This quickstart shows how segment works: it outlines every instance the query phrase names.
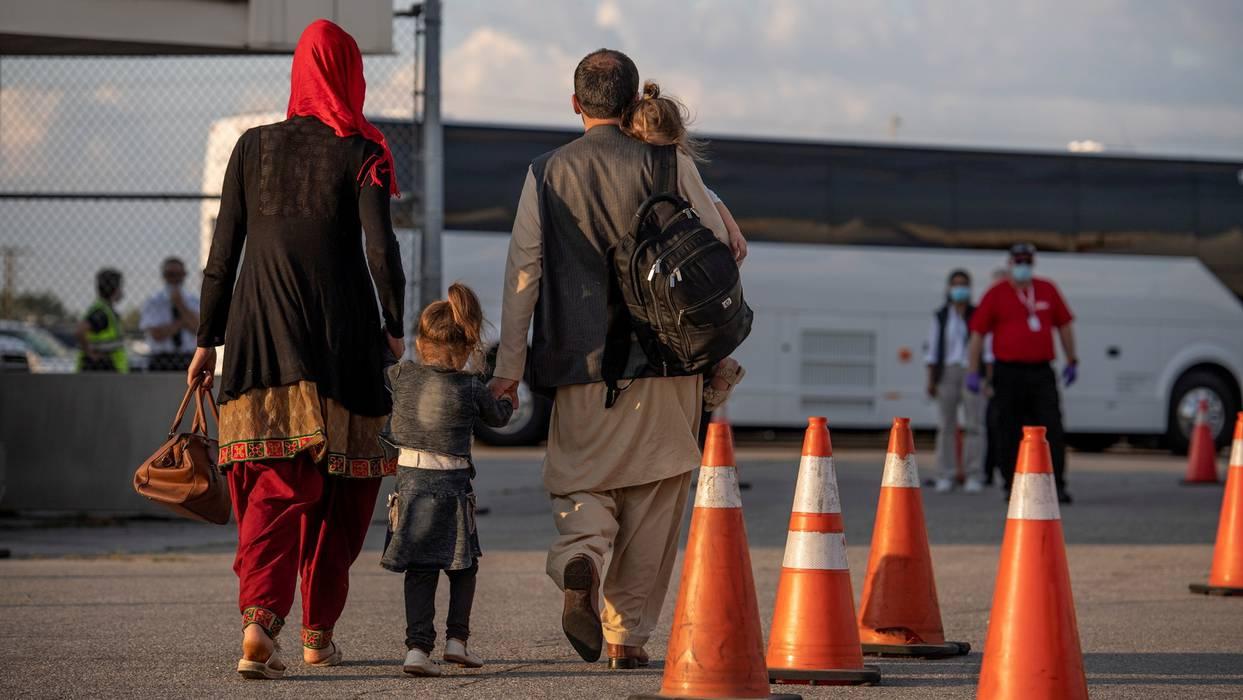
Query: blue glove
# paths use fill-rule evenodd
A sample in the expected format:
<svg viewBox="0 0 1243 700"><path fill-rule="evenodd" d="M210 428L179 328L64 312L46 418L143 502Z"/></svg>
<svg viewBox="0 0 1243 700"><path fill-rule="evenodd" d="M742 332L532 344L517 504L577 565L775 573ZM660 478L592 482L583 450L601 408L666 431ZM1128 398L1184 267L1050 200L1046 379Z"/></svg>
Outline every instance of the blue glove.
<svg viewBox="0 0 1243 700"><path fill-rule="evenodd" d="M966 388L973 394L979 394L981 390L981 375L977 372L968 372L965 379Z"/></svg>
<svg viewBox="0 0 1243 700"><path fill-rule="evenodd" d="M1077 379L1077 364L1067 364L1062 373L1064 384L1067 387L1071 386Z"/></svg>

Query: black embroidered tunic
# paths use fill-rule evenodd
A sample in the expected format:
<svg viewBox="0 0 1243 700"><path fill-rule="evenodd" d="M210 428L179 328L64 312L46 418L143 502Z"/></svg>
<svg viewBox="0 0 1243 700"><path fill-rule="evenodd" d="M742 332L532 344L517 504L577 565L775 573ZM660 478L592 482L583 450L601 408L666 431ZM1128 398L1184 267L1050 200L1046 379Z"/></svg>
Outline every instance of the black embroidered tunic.
<svg viewBox="0 0 1243 700"><path fill-rule="evenodd" d="M401 337L405 281L389 211L389 172L383 173L379 185L360 175L383 150L361 136L341 138L315 117L295 117L279 123L253 128L240 137L228 164L213 241L204 276L198 346L226 345L219 400L224 404L250 390L312 381L322 399L331 399L358 416L386 416L391 403L383 382L384 333Z"/></svg>

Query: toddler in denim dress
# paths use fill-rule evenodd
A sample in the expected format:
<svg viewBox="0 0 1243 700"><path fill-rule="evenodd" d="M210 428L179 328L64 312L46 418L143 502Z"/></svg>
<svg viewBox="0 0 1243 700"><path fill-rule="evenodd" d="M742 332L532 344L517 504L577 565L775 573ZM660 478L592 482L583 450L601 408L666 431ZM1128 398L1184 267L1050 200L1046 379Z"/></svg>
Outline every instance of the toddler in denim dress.
<svg viewBox="0 0 1243 700"><path fill-rule="evenodd" d="M434 603L440 571L444 571L450 581L450 595L443 661L474 669L483 665L481 660L468 652L469 622L481 552L475 525L475 499L472 484L475 471L470 454L473 427L477 419L495 428L507 424L515 407L509 397L494 398L479 376L463 371L471 357L479 352L482 314L476 295L465 285L453 284L446 299L430 304L421 316L415 344L422 364L405 360L387 369L394 401L390 429L383 439L398 452L397 491L389 496L389 531L380 566L405 575L406 655L402 670L414 676L439 676L441 666L430 657L435 646Z"/></svg>

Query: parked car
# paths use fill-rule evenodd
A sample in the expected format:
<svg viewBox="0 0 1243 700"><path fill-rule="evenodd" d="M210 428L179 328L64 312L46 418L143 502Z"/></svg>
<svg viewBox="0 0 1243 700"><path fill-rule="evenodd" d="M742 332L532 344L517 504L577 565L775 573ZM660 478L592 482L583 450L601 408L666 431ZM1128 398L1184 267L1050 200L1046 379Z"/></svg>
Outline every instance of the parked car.
<svg viewBox="0 0 1243 700"><path fill-rule="evenodd" d="M30 372L59 374L76 372L77 363L75 351L66 345L50 332L33 324L10 320L0 320L0 340L4 340L9 352L16 352L19 346L25 354Z"/></svg>
<svg viewBox="0 0 1243 700"><path fill-rule="evenodd" d="M0 335L0 372L9 372L28 373L30 369L28 360L29 346L23 341L19 339Z"/></svg>

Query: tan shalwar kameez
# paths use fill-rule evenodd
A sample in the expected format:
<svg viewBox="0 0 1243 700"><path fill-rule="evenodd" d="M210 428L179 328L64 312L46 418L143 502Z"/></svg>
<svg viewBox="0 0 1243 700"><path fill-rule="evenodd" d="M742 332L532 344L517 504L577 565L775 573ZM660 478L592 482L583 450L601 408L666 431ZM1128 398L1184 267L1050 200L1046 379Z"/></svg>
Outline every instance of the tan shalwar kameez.
<svg viewBox="0 0 1243 700"><path fill-rule="evenodd" d="M615 408L604 409L605 386L603 382L559 387L556 393L543 472L559 536L550 547L546 572L560 588L565 564L575 555L588 554L602 574L603 629L606 642L638 647L646 643L659 617L675 561L679 530L693 471L701 461L697 438L701 413L703 380L701 376L637 379L623 391ZM511 240L506 268L500 344L495 376L516 381L522 379L527 349L527 336L538 297L542 266L542 237L537 192L533 174L529 171L524 185ZM697 210L703 223L727 243L727 232L692 159L678 154L678 188ZM604 566L611 549L611 565Z"/></svg>

